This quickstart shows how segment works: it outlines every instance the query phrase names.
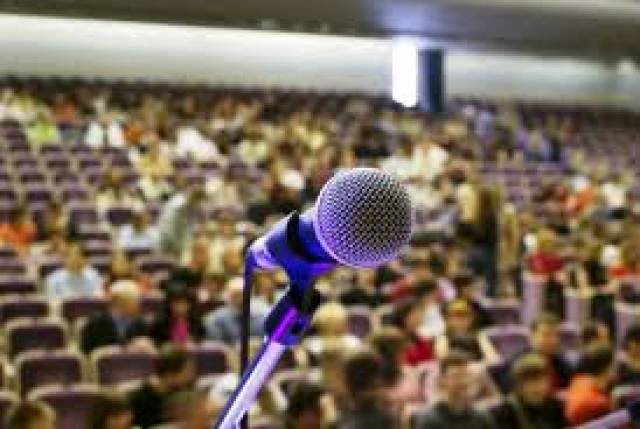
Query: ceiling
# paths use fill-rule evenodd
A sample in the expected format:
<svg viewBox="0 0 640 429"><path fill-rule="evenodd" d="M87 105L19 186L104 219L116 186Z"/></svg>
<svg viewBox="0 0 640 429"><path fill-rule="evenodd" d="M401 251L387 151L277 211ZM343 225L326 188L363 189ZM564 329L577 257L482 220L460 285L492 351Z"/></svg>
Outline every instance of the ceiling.
<svg viewBox="0 0 640 429"><path fill-rule="evenodd" d="M483 48L558 55L587 56L614 60L623 57L640 58L640 1L630 0L320 0L50 0L0 0L0 12L18 13L175 23L217 26L372 36L409 35L424 37L447 46Z"/></svg>

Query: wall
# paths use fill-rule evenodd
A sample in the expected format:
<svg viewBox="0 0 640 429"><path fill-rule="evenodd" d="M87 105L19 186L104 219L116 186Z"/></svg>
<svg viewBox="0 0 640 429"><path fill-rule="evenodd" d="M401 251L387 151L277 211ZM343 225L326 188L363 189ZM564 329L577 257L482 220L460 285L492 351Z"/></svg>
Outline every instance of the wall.
<svg viewBox="0 0 640 429"><path fill-rule="evenodd" d="M98 76L108 78L150 79L255 85L274 85L287 87L380 93L391 93L391 64L393 43L387 39L344 37L288 33L69 19L31 17L0 14L0 74L65 75ZM617 105L638 108L640 103L640 72L630 63L619 66L592 61L481 53L450 49L446 58L446 84L449 95L472 95L490 97L505 97L563 102Z"/></svg>
<svg viewBox="0 0 640 429"><path fill-rule="evenodd" d="M391 72L390 67L391 43L381 39L372 39L316 35L149 24L0 15L0 74L63 75L99 76L109 78L135 78L257 85L277 85L289 87L384 92L390 87Z"/></svg>
<svg viewBox="0 0 640 429"><path fill-rule="evenodd" d="M501 55L464 52L449 52L447 56L447 71L446 82L448 95L471 95L498 98L515 98L531 100L553 100L557 102L612 105L636 108L640 107L640 74L632 63L624 62L617 64L610 64L584 60L551 58L511 55Z"/></svg>

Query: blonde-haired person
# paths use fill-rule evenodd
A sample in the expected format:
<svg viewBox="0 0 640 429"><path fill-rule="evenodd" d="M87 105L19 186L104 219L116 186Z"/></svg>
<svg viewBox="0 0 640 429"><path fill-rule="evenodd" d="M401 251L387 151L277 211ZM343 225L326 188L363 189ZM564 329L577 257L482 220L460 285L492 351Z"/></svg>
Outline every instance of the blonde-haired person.
<svg viewBox="0 0 640 429"><path fill-rule="evenodd" d="M361 343L360 339L348 333L348 313L346 308L338 302L328 302L321 305L317 310L312 321L312 325L316 333L304 341L305 348L314 356L319 356L329 346L337 346L348 350L352 350L358 347Z"/></svg>

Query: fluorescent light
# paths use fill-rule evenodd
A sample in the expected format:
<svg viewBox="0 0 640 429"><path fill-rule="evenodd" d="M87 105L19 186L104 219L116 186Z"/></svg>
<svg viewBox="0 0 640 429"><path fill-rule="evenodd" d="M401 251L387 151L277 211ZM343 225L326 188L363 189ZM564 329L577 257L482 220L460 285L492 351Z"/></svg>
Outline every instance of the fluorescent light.
<svg viewBox="0 0 640 429"><path fill-rule="evenodd" d="M392 49L392 96L393 100L407 107L412 107L416 105L418 101L418 47L414 41L401 39L401 40L394 41Z"/></svg>

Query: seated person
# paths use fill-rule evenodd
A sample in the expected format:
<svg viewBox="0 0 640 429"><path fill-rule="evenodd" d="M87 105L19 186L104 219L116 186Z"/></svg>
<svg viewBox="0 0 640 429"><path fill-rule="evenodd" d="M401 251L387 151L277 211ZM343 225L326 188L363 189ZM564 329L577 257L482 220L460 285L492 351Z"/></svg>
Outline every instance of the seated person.
<svg viewBox="0 0 640 429"><path fill-rule="evenodd" d="M576 373L571 380L565 399L565 416L570 426L577 426L606 415L612 411L613 404L609 394L609 389L615 378L614 359L612 349L606 346L597 345L585 351L580 360Z"/></svg>
<svg viewBox="0 0 640 429"><path fill-rule="evenodd" d="M286 429L321 429L327 427L328 420L327 403L330 398L324 388L318 385L305 382L301 382L295 386L289 398L285 415L285 425Z"/></svg>
<svg viewBox="0 0 640 429"><path fill-rule="evenodd" d="M423 337L418 333L422 323L423 313L423 308L422 304L419 300L407 299L397 305L393 315L393 323L402 333L405 337L407 342L402 353L402 360L404 364L411 365L416 365L428 361L433 360L435 356L434 349L434 345L432 340Z"/></svg>
<svg viewBox="0 0 640 429"><path fill-rule="evenodd" d="M224 342L228 344L233 344L239 341L241 337L241 318L244 286L242 278L238 277L232 279L227 283L225 293L225 305L214 310L204 317L204 323L207 339ZM263 323L269 309L257 301L252 300L250 315L250 332L251 336L261 336L263 333Z"/></svg>
<svg viewBox="0 0 640 429"><path fill-rule="evenodd" d="M111 345L125 345L129 344L147 348L148 326L140 314L139 287L133 281L123 280L113 284L109 293L109 309L104 313L95 315L89 318L81 333L81 347L83 352L87 354L100 347Z"/></svg>
<svg viewBox="0 0 640 429"><path fill-rule="evenodd" d="M380 358L384 390L387 402L394 416L403 418L408 403L424 402L424 388L421 384L415 369L405 363L406 348L410 345L405 335L399 329L392 327L383 327L369 339L369 343Z"/></svg>
<svg viewBox="0 0 640 429"><path fill-rule="evenodd" d="M336 425L337 429L365 428L372 429L384 429L398 427L399 423L391 414L387 408L384 399L384 384L382 378L382 369L380 359L374 352L362 351L348 357L344 365L343 374L349 398L348 405Z"/></svg>
<svg viewBox="0 0 640 429"><path fill-rule="evenodd" d="M312 321L312 325L315 330L315 334L306 338L303 343L304 347L315 357L319 357L328 346L336 345L347 350L352 350L356 348L360 345L360 339L352 335L348 331L348 313L344 306L336 302L328 302L319 306L315 313Z"/></svg>
<svg viewBox="0 0 640 429"><path fill-rule="evenodd" d="M475 318L472 307L468 301L456 298L444 305L444 311L446 330L443 335L437 337L435 347L436 355L440 358L444 357L452 350L457 350L464 353L471 359L475 361L480 361L485 359L494 360L496 354L486 340L480 336L474 327Z"/></svg>
<svg viewBox="0 0 640 429"><path fill-rule="evenodd" d="M531 324L531 339L532 351L541 355L547 359L550 364L551 385L554 393L566 388L573 373L573 367L562 354L560 348L559 321L554 315L548 314L542 314Z"/></svg>
<svg viewBox="0 0 640 429"><path fill-rule="evenodd" d="M210 271L210 255L209 251L210 247L208 241L204 235L198 235L192 242L187 256L184 258L186 262L180 267L172 271L168 279L167 284L174 283L180 283L191 289L198 290L204 282L207 275Z"/></svg>
<svg viewBox="0 0 640 429"><path fill-rule="evenodd" d="M119 249L114 249L111 260L111 265L106 276L105 285L105 289L108 293L112 284L118 281L127 280L135 282L140 289L141 293L146 294L150 292L152 287L148 278L137 270L133 260L127 256L123 250Z"/></svg>
<svg viewBox="0 0 640 429"><path fill-rule="evenodd" d="M116 245L125 250L149 249L153 250L159 248L159 233L155 227L150 222L150 215L143 209L136 209L133 216L132 222L121 227L117 235Z"/></svg>
<svg viewBox="0 0 640 429"><path fill-rule="evenodd" d="M87 264L82 248L78 244L74 244L67 247L64 266L52 272L45 280L45 292L50 299L61 299L77 297L94 297L103 295L103 282L97 270Z"/></svg>
<svg viewBox="0 0 640 429"><path fill-rule="evenodd" d="M433 338L442 335L446 329L445 322L442 313L442 296L436 282L432 280L424 280L416 283L416 297L421 303L423 310L423 318L420 330L420 334L427 338Z"/></svg>
<svg viewBox="0 0 640 429"><path fill-rule="evenodd" d="M158 347L169 342L177 346L185 346L191 343L200 341L204 336L204 328L200 319L196 313L194 307L194 301L192 296L186 288L176 285L165 293L165 301L161 312L154 321L150 329L150 336Z"/></svg>
<svg viewBox="0 0 640 429"><path fill-rule="evenodd" d="M565 263L563 259L558 252L557 239L555 232L549 228L543 228L537 233L536 238L537 242L536 249L528 258L528 268L533 274L548 275L552 275L562 270Z"/></svg>
<svg viewBox="0 0 640 429"><path fill-rule="evenodd" d="M54 429L56 416L54 410L44 403L39 401L26 401L14 406L8 413L5 419L4 426L7 429Z"/></svg>
<svg viewBox="0 0 640 429"><path fill-rule="evenodd" d="M187 390L178 392L171 396L167 404L166 411L171 422L169 427L173 428L188 429L210 429L225 405L223 399L216 395L212 395L207 392L195 390Z"/></svg>
<svg viewBox="0 0 640 429"><path fill-rule="evenodd" d="M162 350L156 364L155 373L139 387L130 394L129 399L134 416L134 425L144 428L148 428L168 422L167 405L172 395L179 391L191 389L194 385L196 372L195 364L187 352L172 347L168 347Z"/></svg>
<svg viewBox="0 0 640 429"><path fill-rule="evenodd" d="M36 239L37 232L35 224L25 206L20 206L9 222L0 223L0 243L14 248L19 254L23 255L27 252L28 248Z"/></svg>
<svg viewBox="0 0 640 429"><path fill-rule="evenodd" d="M582 330L581 334L582 342L582 347L586 349L587 348L594 344L599 344L612 346L611 334L608 326L604 323L600 321L593 321L587 323Z"/></svg>
<svg viewBox="0 0 640 429"><path fill-rule="evenodd" d="M497 427L519 429L535 428L540 429L564 429L567 425L563 412L562 403L554 397L551 389L549 365L545 358L536 354L526 354L517 359L512 369L512 378L514 382L514 389L503 404L492 412Z"/></svg>
<svg viewBox="0 0 640 429"><path fill-rule="evenodd" d="M359 269L355 271L353 284L346 290L340 294L339 300L342 304L347 306L352 305L362 305L374 308L383 304L384 297L378 289L375 283L375 270L371 269Z"/></svg>
<svg viewBox="0 0 640 429"><path fill-rule="evenodd" d="M454 275L453 282L456 292L456 297L466 300L469 302L473 310L475 317L474 325L476 329L481 329L485 328L491 324L491 320L489 314L481 304L477 298L477 293L476 288L477 282L471 273L464 272Z"/></svg>
<svg viewBox="0 0 640 429"><path fill-rule="evenodd" d="M120 207L135 208L141 205L140 199L135 193L131 192L131 187L127 186L123 183L123 177L121 172L115 169L107 172L103 183L96 195L96 206L99 212L106 213L110 208Z"/></svg>
<svg viewBox="0 0 640 429"><path fill-rule="evenodd" d="M91 429L133 429L133 414L127 398L118 394L112 394L104 393L99 396L92 411L91 420Z"/></svg>
<svg viewBox="0 0 640 429"><path fill-rule="evenodd" d="M464 354L457 351L453 351L440 361L440 375L439 386L442 393L442 399L430 407L420 415L418 415L413 426L414 429L489 429L494 427L490 419L473 408L473 400L470 394L469 384L470 370L470 361Z"/></svg>
<svg viewBox="0 0 640 429"><path fill-rule="evenodd" d="M640 384L640 324L635 324L628 328L624 338L623 345L624 357L618 366L617 385L636 385Z"/></svg>

